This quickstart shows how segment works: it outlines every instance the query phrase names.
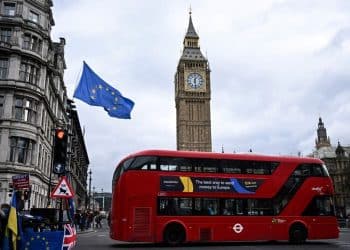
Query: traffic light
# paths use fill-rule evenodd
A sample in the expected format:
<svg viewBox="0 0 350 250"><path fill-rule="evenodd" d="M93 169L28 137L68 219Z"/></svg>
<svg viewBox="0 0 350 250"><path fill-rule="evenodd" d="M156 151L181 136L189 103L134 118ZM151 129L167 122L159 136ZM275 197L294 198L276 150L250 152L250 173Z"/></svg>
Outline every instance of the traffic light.
<svg viewBox="0 0 350 250"><path fill-rule="evenodd" d="M13 183L9 183L9 188L8 192L9 192L8 196L11 197L12 197L13 189Z"/></svg>
<svg viewBox="0 0 350 250"><path fill-rule="evenodd" d="M31 195L31 190L25 190L23 193L23 199L25 200L29 200Z"/></svg>
<svg viewBox="0 0 350 250"><path fill-rule="evenodd" d="M55 130L54 145L54 153L53 172L56 174L62 174L65 172L67 159L67 149L68 135L67 131L61 128L56 128Z"/></svg>

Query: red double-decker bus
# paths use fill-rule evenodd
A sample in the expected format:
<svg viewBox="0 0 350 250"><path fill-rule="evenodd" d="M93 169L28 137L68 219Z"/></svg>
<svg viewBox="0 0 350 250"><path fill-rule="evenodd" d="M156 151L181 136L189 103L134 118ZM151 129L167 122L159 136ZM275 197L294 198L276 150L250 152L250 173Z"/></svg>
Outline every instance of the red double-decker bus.
<svg viewBox="0 0 350 250"><path fill-rule="evenodd" d="M333 200L334 189L326 167L322 161L312 158L269 156L250 154L236 154L156 150L147 150L130 155L121 161L114 172L112 184L113 188L110 231L110 237L116 240L132 242L165 242L169 244L178 244L186 242L288 240L293 243L302 243L309 239L321 239L338 238L339 230L334 211Z"/></svg>

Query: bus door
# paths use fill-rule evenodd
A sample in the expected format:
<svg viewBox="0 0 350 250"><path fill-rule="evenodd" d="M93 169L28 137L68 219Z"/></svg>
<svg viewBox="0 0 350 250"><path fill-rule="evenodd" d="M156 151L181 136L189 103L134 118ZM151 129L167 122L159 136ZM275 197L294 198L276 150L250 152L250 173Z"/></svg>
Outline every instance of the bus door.
<svg viewBox="0 0 350 250"><path fill-rule="evenodd" d="M257 240L268 240L271 236L271 225L270 221L267 217L259 216L246 216L242 217L236 217L236 221L232 224L232 229L231 227L233 238L232 240L244 241Z"/></svg>
<svg viewBox="0 0 350 250"><path fill-rule="evenodd" d="M230 228L232 240L268 240L271 236L272 225L271 220L271 212L269 208L269 201L254 199L236 199L232 200L234 209L233 214L234 216L228 218L231 224L231 228Z"/></svg>
<svg viewBox="0 0 350 250"><path fill-rule="evenodd" d="M142 197L134 197L129 199L129 223L130 237L130 241L146 241L144 242L154 241L154 225L155 211L153 211L153 207L151 203L151 199L147 199Z"/></svg>

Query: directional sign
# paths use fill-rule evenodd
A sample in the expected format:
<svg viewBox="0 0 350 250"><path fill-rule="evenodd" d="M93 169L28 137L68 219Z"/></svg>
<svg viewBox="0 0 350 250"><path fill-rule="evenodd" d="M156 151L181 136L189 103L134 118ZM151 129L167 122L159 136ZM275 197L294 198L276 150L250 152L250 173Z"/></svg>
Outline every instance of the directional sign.
<svg viewBox="0 0 350 250"><path fill-rule="evenodd" d="M69 184L65 176L62 176L60 180L60 181L51 194L51 197L54 198L70 198L74 196L73 190Z"/></svg>

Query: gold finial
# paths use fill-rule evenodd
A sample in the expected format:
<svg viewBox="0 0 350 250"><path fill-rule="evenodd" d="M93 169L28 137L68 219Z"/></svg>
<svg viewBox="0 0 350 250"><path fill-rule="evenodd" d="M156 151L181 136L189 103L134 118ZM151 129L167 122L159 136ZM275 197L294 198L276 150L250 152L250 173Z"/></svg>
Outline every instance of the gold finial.
<svg viewBox="0 0 350 250"><path fill-rule="evenodd" d="M192 9L190 4L189 11L189 15L193 14L192 13Z"/></svg>

